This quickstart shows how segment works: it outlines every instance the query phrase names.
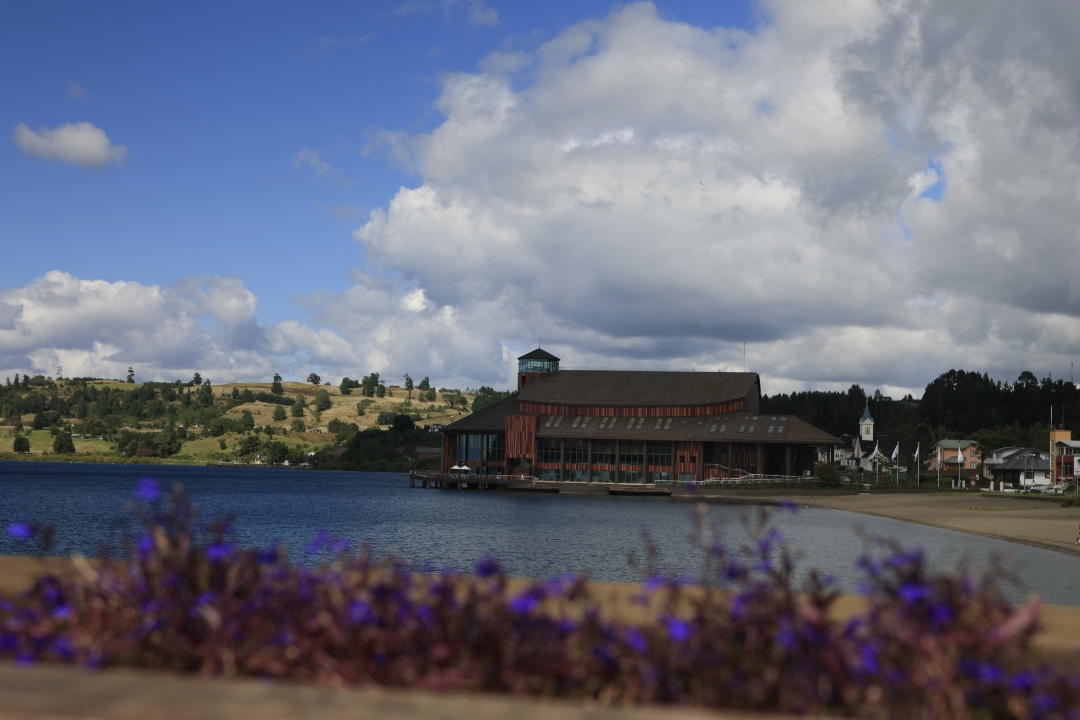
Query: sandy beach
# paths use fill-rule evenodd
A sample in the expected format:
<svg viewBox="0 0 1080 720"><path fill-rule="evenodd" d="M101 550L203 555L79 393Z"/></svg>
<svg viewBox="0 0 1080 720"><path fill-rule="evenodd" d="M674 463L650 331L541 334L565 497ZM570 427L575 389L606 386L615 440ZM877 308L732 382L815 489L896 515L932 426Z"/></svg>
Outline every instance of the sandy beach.
<svg viewBox="0 0 1080 720"><path fill-rule="evenodd" d="M816 496L791 495L790 499L798 505L815 506L886 517L1016 542L1080 556L1080 546L1075 545L1080 525L1080 508L1062 508L1059 503L1010 497L995 497L973 492L969 493L909 494L871 494Z"/></svg>

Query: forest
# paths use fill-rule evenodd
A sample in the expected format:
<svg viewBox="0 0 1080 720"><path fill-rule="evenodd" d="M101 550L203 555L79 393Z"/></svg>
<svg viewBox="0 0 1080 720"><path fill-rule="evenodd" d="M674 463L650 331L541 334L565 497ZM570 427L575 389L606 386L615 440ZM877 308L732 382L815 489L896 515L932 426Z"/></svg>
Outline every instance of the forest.
<svg viewBox="0 0 1080 720"><path fill-rule="evenodd" d="M875 436L882 441L884 450L888 453L897 441L903 454L911 454L919 443L924 459L928 448L941 439L970 439L978 441L985 451L1004 446L1046 447L1052 412L1054 424L1070 429L1080 428L1080 393L1072 382L1048 376L1040 380L1031 371L1023 371L1013 383L992 379L987 374L960 370L948 370L927 385L920 401L908 396L899 400L885 397L878 391L869 397L859 385L853 385L845 392L810 391L761 397L761 412L769 414L792 414L836 436L856 433L863 410L868 405L875 424Z"/></svg>

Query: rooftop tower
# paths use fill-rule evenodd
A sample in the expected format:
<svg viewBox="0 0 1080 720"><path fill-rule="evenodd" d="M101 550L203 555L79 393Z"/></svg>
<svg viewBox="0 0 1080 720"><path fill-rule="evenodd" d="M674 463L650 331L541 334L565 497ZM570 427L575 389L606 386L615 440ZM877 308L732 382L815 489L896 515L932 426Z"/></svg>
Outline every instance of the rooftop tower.
<svg viewBox="0 0 1080 720"><path fill-rule="evenodd" d="M518 392L522 389L530 379L543 375L558 372L560 359L552 354L538 347L538 348L518 358Z"/></svg>

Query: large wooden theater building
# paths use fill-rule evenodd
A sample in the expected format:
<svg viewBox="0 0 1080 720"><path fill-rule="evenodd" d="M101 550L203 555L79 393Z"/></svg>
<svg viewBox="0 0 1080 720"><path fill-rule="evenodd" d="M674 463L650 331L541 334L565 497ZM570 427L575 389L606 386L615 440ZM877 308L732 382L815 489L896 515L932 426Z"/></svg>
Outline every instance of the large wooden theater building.
<svg viewBox="0 0 1080 720"><path fill-rule="evenodd" d="M539 348L519 357L518 394L443 427L443 473L464 465L477 475L522 475L544 480L613 483L678 482L755 475L805 476L812 471L818 448L839 445L841 441L793 416L760 415L760 381L757 373L645 371L559 370L559 358Z"/></svg>

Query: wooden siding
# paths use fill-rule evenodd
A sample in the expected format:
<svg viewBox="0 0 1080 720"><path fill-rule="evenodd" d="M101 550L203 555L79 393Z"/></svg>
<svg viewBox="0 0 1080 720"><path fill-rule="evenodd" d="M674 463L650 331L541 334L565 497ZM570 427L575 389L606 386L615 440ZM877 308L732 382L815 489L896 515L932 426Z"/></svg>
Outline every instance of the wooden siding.
<svg viewBox="0 0 1080 720"><path fill-rule="evenodd" d="M727 414L744 410L744 399L716 404L692 406L642 407L579 406L575 405L560 405L520 401L520 412L525 413L547 415L612 417L645 417L649 418L670 417L696 417Z"/></svg>
<svg viewBox="0 0 1080 720"><path fill-rule="evenodd" d="M675 442L674 455L673 459L675 468L676 480L684 473L691 473L696 476L703 460L702 453L702 444L698 442ZM695 458L696 462L691 462L691 458Z"/></svg>
<svg viewBox="0 0 1080 720"><path fill-rule="evenodd" d="M506 457L511 458L533 460L535 456L537 417L532 415L517 415L506 417Z"/></svg>

